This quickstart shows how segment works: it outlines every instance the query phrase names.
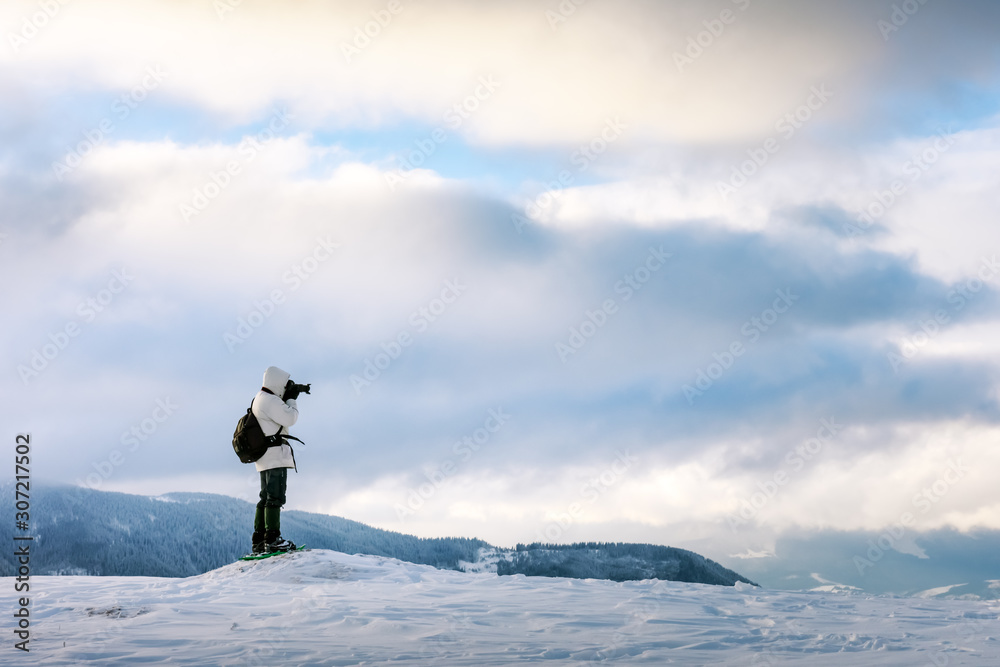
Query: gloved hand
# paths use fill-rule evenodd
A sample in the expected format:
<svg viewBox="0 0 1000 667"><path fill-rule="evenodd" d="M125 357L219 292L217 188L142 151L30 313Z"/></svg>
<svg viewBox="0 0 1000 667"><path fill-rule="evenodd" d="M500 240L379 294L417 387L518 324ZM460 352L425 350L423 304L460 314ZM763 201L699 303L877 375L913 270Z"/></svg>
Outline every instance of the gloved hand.
<svg viewBox="0 0 1000 667"><path fill-rule="evenodd" d="M290 378L286 385L283 397L285 401L297 399L301 393L310 393L311 384L296 384Z"/></svg>

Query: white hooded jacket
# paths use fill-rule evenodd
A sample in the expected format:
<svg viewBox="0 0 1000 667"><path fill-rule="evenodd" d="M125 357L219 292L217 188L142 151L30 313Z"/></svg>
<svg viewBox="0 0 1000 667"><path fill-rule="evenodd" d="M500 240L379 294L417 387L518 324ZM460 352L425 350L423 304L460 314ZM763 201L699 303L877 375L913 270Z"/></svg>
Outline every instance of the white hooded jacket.
<svg viewBox="0 0 1000 667"><path fill-rule="evenodd" d="M297 422L298 412L295 400L282 401L281 397L291 374L271 365L264 373L263 386L271 391L273 395L262 390L253 398L252 411L256 417L266 437L281 432L287 434L288 428ZM287 443L277 447L270 447L266 452L255 464L258 472L278 468L295 468L291 447Z"/></svg>

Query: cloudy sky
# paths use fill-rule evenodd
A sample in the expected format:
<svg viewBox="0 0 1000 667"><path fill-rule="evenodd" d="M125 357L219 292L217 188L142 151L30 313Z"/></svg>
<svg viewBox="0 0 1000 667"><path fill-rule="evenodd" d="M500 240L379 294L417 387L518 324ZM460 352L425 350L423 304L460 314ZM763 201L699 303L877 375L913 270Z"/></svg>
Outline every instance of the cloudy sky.
<svg viewBox="0 0 1000 667"><path fill-rule="evenodd" d="M48 0L0 6L0 286L4 303L2 400L7 438L32 433L34 478L129 492L210 491L254 499L258 478L230 450L231 431L272 363L313 388L300 402L298 473L289 477L289 505L423 536L472 535L503 545L532 541L624 540L698 546L707 555L768 553L782 533L805 530L875 531L905 523L902 551L924 530L1000 528L998 371L1000 292L1000 7L991 2L608 2L334 2Z"/></svg>

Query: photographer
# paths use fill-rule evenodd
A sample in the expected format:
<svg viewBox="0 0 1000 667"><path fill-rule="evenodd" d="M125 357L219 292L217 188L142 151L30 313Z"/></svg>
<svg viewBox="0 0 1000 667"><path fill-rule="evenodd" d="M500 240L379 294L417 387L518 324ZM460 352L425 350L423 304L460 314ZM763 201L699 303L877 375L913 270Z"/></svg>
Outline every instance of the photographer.
<svg viewBox="0 0 1000 667"><path fill-rule="evenodd" d="M253 552L258 553L294 550L296 545L280 536L280 511L286 500L287 468L296 468L292 447L284 440L281 445L269 447L264 455L255 464L260 476L261 490L254 521ZM252 412L257 419L265 436L288 433L288 428L296 423L298 416L296 400L300 393L309 393L310 385L293 384L289 373L272 365L264 373L263 386L252 401Z"/></svg>

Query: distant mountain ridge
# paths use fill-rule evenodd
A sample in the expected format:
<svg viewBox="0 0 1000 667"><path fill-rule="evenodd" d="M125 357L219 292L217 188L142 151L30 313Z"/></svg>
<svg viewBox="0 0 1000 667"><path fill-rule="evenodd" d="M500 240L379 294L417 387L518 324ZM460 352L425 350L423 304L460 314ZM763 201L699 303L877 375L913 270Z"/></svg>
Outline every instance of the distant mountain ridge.
<svg viewBox="0 0 1000 667"><path fill-rule="evenodd" d="M672 547L648 544L618 543L591 543L563 545L533 543L528 545L519 544L507 560L502 555L497 565L497 573L501 575L514 574L577 578L607 579L617 581L656 579L730 586L738 581L757 586L754 582L723 566L694 552Z"/></svg>
<svg viewBox="0 0 1000 667"><path fill-rule="evenodd" d="M200 574L234 561L249 550L253 504L223 495L204 493L173 493L155 497L91 490L84 487L32 484L31 502L32 574L55 574L182 577ZM343 518L291 510L282 512L282 530L301 544L344 552L386 556L442 568L457 569L460 562L474 560L480 548L487 545L481 540L458 538L420 538L375 528ZM13 555L5 550L0 555L0 575L9 576L15 571ZM12 517L14 493L10 485L4 485L0 506L6 506Z"/></svg>
<svg viewBox="0 0 1000 667"><path fill-rule="evenodd" d="M227 496L205 493L174 493L154 497L99 491L78 487L32 483L31 499L32 575L187 576L200 574L230 563L248 550L253 504ZM519 545L517 549L501 549L475 538L420 538L377 528L339 517L289 510L282 513L283 533L313 548L381 556L453 570L494 571L501 575L516 574L621 580L659 578L706 584L731 585L749 580L691 551L653 545L607 544L565 545ZM16 570L13 554L5 550L0 551L0 576L11 576ZM3 506L13 513L13 487L9 484L0 486Z"/></svg>

